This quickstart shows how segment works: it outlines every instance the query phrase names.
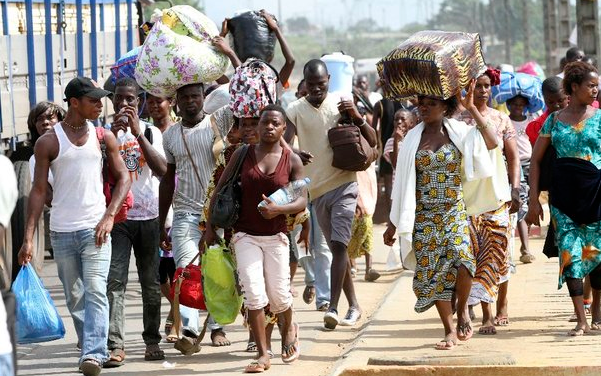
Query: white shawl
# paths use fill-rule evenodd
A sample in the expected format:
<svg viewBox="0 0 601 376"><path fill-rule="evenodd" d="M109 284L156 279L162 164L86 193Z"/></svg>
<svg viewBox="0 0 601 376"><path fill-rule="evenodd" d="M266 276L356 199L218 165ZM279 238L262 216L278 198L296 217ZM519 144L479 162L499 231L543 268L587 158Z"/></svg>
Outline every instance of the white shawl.
<svg viewBox="0 0 601 376"><path fill-rule="evenodd" d="M475 127L454 119L445 119L443 123L453 144L462 152L462 168L461 175L465 201L468 215L475 215L498 208L505 202L511 199L506 168L499 147L489 151L479 130ZM406 135L398 153L395 180L393 186L390 220L396 227L399 238L403 267L410 269L415 269L416 261L412 245L412 236L414 227L416 204L416 177L415 156L419 146L424 128L424 123L420 123Z"/></svg>

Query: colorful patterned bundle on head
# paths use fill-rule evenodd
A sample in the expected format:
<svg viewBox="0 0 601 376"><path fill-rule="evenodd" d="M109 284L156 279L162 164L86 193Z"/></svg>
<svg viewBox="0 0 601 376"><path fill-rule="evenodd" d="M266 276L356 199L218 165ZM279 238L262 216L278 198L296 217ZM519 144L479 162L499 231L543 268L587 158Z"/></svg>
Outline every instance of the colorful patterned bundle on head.
<svg viewBox="0 0 601 376"><path fill-rule="evenodd" d="M230 108L235 116L239 118L258 118L262 109L268 105L275 103L277 98L276 85L279 79L277 71L267 63L261 60L255 59L250 59L237 68L230 82Z"/></svg>
<svg viewBox="0 0 601 376"><path fill-rule="evenodd" d="M146 91L156 96L163 97L173 97L177 89L190 84L212 82L224 74L229 64L229 59L212 45L211 39L219 34L217 27L213 21L192 7L180 5L164 10L154 25L145 41L139 56L135 72L135 77L140 86Z"/></svg>
<svg viewBox="0 0 601 376"><path fill-rule="evenodd" d="M428 31L422 31L413 35L382 59L377 65L379 75L383 82L384 96L390 99L398 100L415 95L421 95L444 99L448 99L467 86L472 79L480 75L486 68L479 35L460 32Z"/></svg>
<svg viewBox="0 0 601 376"><path fill-rule="evenodd" d="M121 78L126 77L134 78L135 70L142 47L138 46L128 52L124 55L120 57L118 61L110 68L112 75L112 83L115 84L117 80Z"/></svg>

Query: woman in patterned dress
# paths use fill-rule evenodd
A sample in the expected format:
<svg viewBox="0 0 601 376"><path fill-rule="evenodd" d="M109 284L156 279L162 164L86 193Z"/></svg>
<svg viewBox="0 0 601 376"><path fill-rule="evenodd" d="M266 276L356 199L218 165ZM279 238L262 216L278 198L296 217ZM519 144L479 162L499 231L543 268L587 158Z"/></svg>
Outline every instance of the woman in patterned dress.
<svg viewBox="0 0 601 376"><path fill-rule="evenodd" d="M509 180L513 188L511 192L512 202L501 205L498 209L478 215L469 217L470 233L474 255L476 259L476 270L468 303L470 307L481 304L483 315L479 334L495 335L496 331L495 325L504 326L509 324L507 312L507 291L511 265L509 248L511 236L510 214L516 212L520 205L520 162L517 144L517 134L511 120L507 115L487 106L491 95L491 87L500 84L500 71L489 69L477 79L474 102L480 113L490 125L494 127L508 167ZM465 111L456 117L470 125L477 125L469 112ZM497 311L494 317L492 311L492 304L497 302Z"/></svg>
<svg viewBox="0 0 601 376"><path fill-rule="evenodd" d="M592 170L597 180L601 163L601 112L591 106L598 94L599 77L596 68L584 62L573 62L566 66L563 84L565 93L570 96L569 105L564 109L552 114L546 121L535 144L531 162L530 180L531 184L530 197L531 206L526 217L526 222L538 225L543 216L543 211L539 201L539 180L541 169L541 162L548 147L553 146L556 150L558 159L556 163L551 189L552 193L550 206L551 218L556 230L555 239L559 252L559 289L566 282L578 319L576 326L568 334L572 336L580 336L592 330L601 330L600 296L601 292L601 221L598 201L591 201L590 205L585 205L595 195L587 195L583 184L579 184L579 170L565 171L558 170L559 162L583 164ZM593 291L592 322L590 326L587 322L583 302L583 278L589 274ZM580 220L577 216L587 210L587 206L597 211L596 216L588 220ZM566 193L565 187L560 187L565 179L557 178L559 172L569 173L570 177L568 187L572 191ZM576 214L564 204L572 200L576 204L584 202L585 208L575 206Z"/></svg>
<svg viewBox="0 0 601 376"><path fill-rule="evenodd" d="M401 226L407 215L414 215L413 223L412 244L416 262L413 289L417 299L415 310L422 313L435 305L445 329L445 338L436 344L436 349L443 350L453 349L458 340L468 340L473 332L467 309L467 301L475 268L475 261L471 249L466 210L463 198L462 181L462 160L473 156L462 155L467 138L457 138L455 130L469 128L465 123L447 119L457 110L458 98L443 100L420 96L418 108L423 122L409 132L400 150L397 164L391 221L384 235L384 244L393 245L397 231L401 234L401 249L404 241ZM471 82L466 98L461 99L462 105L472 113L478 124L478 128L488 149L493 149L498 145L494 129L489 127L474 105L475 80ZM453 311L451 302L454 293L458 299L458 318L457 327L453 328ZM411 208L414 203L416 210L399 216L401 220L395 219L395 210L403 211L402 205ZM415 162L408 166L409 173L402 167L404 158ZM403 195L411 194L412 189L415 195L406 206ZM415 176L415 188L408 177Z"/></svg>

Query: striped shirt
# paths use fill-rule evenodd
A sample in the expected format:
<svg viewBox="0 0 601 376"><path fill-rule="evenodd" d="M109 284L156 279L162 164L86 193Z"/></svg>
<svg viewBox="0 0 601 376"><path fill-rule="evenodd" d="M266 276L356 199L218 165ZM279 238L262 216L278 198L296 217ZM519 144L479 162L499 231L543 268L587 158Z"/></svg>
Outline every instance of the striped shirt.
<svg viewBox="0 0 601 376"><path fill-rule="evenodd" d="M167 164L175 164L178 181L173 201L173 207L174 213L183 213L202 214L206 192L216 161L212 150L215 137L211 123L212 117L220 133L219 137L224 139L233 125L234 120L231 110L226 106L209 116L205 116L203 120L192 128L183 127L181 121L170 127L163 135L163 143ZM182 129L202 183L200 185L182 138Z"/></svg>

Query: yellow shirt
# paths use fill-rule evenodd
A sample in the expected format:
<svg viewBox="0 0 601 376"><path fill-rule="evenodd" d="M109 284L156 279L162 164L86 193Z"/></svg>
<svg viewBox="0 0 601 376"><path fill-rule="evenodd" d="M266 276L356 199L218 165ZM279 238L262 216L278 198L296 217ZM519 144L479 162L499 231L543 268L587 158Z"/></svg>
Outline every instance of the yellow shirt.
<svg viewBox="0 0 601 376"><path fill-rule="evenodd" d="M356 173L352 171L347 171L332 167L333 152L328 141L328 130L336 125L340 116L337 106L338 100L336 96L329 94L317 109L304 98L291 102L286 111L288 119L295 125L300 149L310 153L314 156L313 161L305 167L306 174L311 180L309 188L310 199L313 200L328 192L337 188L344 184L356 181Z"/></svg>

